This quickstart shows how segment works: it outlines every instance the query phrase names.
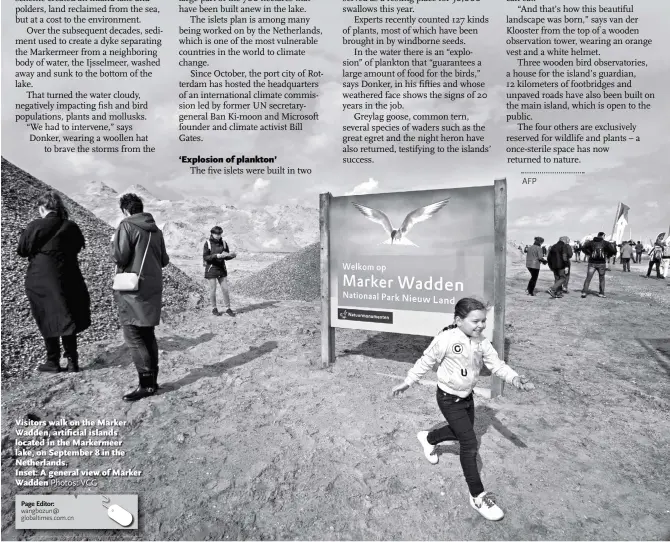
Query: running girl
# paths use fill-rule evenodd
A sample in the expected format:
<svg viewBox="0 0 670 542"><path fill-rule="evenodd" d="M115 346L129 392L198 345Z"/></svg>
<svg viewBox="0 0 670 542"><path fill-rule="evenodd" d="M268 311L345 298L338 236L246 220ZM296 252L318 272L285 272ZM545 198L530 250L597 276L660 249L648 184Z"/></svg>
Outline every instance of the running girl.
<svg viewBox="0 0 670 542"><path fill-rule="evenodd" d="M496 504L492 496L484 490L476 465L477 440L474 430L474 413L473 390L483 364L495 375L519 389L528 390L535 388L526 378L520 376L500 358L490 342L481 335L486 326L486 306L478 300L463 297L456 305L454 322L437 335L421 357L409 371L404 383L393 388L393 394L398 395L420 380L422 376L439 363L437 374L437 403L449 425L430 431L421 431L416 435L422 445L425 456L431 464L437 464L438 458L435 454L436 445L445 441L460 441L460 459L470 494L469 504L488 520L502 520L503 512Z"/></svg>

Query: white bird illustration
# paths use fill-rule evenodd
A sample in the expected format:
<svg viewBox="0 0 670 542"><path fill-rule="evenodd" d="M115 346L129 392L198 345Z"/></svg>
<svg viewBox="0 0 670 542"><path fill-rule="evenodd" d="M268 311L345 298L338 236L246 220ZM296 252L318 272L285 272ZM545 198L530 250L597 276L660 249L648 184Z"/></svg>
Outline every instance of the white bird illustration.
<svg viewBox="0 0 670 542"><path fill-rule="evenodd" d="M390 238L380 244L393 244L418 246L407 238L406 235L417 223L425 221L432 217L447 204L450 198L449 198L415 209L407 215L399 228L395 229L386 214L381 211L353 202L352 203L365 217L372 221L381 225L390 237Z"/></svg>

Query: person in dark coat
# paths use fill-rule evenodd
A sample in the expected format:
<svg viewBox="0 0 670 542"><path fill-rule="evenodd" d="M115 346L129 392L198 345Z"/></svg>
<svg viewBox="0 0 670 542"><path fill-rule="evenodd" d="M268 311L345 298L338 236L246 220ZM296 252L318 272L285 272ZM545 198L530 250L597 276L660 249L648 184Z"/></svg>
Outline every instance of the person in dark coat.
<svg viewBox="0 0 670 542"><path fill-rule="evenodd" d="M644 247L640 241L638 241L635 245L635 258L634 263L641 263L642 259L642 255L645 251Z"/></svg>
<svg viewBox="0 0 670 542"><path fill-rule="evenodd" d="M607 269L607 260L616 254L616 245L606 241L604 232L599 232L597 236L583 245L583 251L588 257L587 275L582 290L581 297L585 298L589 291L589 285L595 273L598 272L599 278L599 297L605 298L605 276Z"/></svg>
<svg viewBox="0 0 670 542"><path fill-rule="evenodd" d="M563 235L556 244L550 247L548 257L548 265L554 274L555 282L547 291L552 298L562 297L563 292L568 293L568 285L570 269L570 263L573 253L569 243L569 238Z"/></svg>
<svg viewBox="0 0 670 542"><path fill-rule="evenodd" d="M205 277L208 282L212 314L216 316L220 316L224 313L218 312L216 297L217 283L219 284L223 295L223 302L226 308L225 314L234 318L235 312L231 309L230 300L229 287L227 279L227 270L225 261L236 257L236 253L231 251L226 241L222 239L223 229L219 226L214 226L211 230L210 239L204 244L203 251L203 259L205 267Z"/></svg>
<svg viewBox="0 0 670 542"><path fill-rule="evenodd" d="M560 241L563 241L565 244L565 253L568 259L567 262L566 272L565 270L566 276L565 281L562 287L562 293L569 293L569 283L571 276L571 260L574 254L574 251L570 241L569 237L565 236L560 238Z"/></svg>
<svg viewBox="0 0 670 542"><path fill-rule="evenodd" d="M151 214L144 212L142 199L134 194L126 194L120 197L120 207L125 217L119 225L112 239L111 255L118 268L118 273L131 272L140 275L138 291L114 291L114 297L118 307L119 321L122 327L125 341L130 351L138 373L139 385L136 390L122 397L127 401L135 401L154 394L158 388L157 379L159 369L158 362L158 349L155 333L155 326L159 325L162 305L163 276L162 269L169 264L169 260L162 233Z"/></svg>
<svg viewBox="0 0 670 542"><path fill-rule="evenodd" d="M77 335L87 329L91 323L89 292L80 269L77 256L85 246L85 240L79 227L69 219L68 212L58 192L50 191L41 196L36 202L41 218L30 222L20 236L17 252L19 256L29 259L25 282L25 288L33 316L45 342L47 355L47 362L38 366L38 372L61 372L61 340L67 361L67 372L78 372Z"/></svg>

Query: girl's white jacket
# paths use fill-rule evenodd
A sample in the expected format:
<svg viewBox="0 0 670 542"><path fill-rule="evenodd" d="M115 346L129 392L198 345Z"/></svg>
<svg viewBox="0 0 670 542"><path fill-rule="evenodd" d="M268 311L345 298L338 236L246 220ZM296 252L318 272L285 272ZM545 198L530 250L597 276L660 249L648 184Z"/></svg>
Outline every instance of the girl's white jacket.
<svg viewBox="0 0 670 542"><path fill-rule="evenodd" d="M472 338L463 333L459 328L453 328L439 333L424 352L422 356L408 372L405 383L410 386L420 380L422 376L439 364L437 371L438 387L447 393L464 398L471 393L478 379L483 364L496 376L511 384L513 379L519 375L500 358L489 340L485 338Z"/></svg>

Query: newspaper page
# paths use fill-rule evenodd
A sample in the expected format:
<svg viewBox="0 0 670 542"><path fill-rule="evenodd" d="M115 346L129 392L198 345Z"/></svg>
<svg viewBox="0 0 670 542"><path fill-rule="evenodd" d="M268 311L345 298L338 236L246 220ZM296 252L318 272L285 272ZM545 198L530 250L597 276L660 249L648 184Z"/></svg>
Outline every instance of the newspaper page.
<svg viewBox="0 0 670 542"><path fill-rule="evenodd" d="M669 37L670 2L650 0L2 0L2 539L7 540L498 540L667 539L669 532L670 221Z"/></svg>

